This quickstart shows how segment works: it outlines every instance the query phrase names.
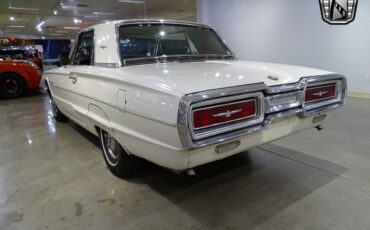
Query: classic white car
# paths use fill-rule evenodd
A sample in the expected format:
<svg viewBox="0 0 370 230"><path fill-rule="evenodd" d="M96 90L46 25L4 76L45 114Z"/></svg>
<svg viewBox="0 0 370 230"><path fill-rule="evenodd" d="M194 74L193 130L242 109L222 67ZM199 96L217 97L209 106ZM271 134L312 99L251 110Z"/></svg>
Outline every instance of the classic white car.
<svg viewBox="0 0 370 230"><path fill-rule="evenodd" d="M93 26L80 32L73 49L67 60L63 59L63 66L44 72L51 99L54 116L57 121L65 121L69 118L100 138L104 157L108 167L115 175L122 177L132 175L137 168L138 158L142 158L164 167L181 172L193 173L194 167L231 156L261 144L272 141L299 131L315 127L319 129L335 109L345 104L346 96L346 79L341 75L321 70L287 65L239 61L211 27L194 23L164 20L127 20L110 22Z"/></svg>

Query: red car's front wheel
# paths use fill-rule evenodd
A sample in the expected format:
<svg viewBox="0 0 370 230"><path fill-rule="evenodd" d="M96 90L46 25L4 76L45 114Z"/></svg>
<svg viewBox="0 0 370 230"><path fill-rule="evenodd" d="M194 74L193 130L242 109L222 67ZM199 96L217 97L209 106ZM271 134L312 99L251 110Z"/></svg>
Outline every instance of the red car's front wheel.
<svg viewBox="0 0 370 230"><path fill-rule="evenodd" d="M6 98L16 98L21 96L25 94L27 87L25 82L22 77L16 74L11 73L7 73L0 76L0 96Z"/></svg>

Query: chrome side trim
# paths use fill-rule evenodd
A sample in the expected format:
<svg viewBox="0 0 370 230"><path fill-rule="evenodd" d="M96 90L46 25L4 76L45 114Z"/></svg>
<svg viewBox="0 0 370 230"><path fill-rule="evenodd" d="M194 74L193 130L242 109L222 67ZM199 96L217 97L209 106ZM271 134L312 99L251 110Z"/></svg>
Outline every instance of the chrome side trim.
<svg viewBox="0 0 370 230"><path fill-rule="evenodd" d="M239 86L230 88L207 91L183 96L179 104L178 123L178 129L180 138L185 149L190 150L204 147L220 143L263 130L269 127L274 120L283 117L297 116L301 118L312 116L341 107L346 103L347 85L345 77L337 74L326 75L301 78L299 82L291 84L269 87L265 83L260 83L252 85ZM193 130L191 129L192 123L190 117L192 105L196 103L238 95L242 95L246 96L249 93L263 92L268 97L281 95L294 91L299 95L300 103L295 107L292 105L282 109L287 109L269 114L264 114L264 119L257 124L250 125L246 127L236 127L236 129L226 132L213 134L204 138L196 139L192 134ZM338 101L328 101L324 104L320 104L315 107L310 107L304 104L304 98L305 90L308 86L325 84L332 81L336 82L340 82L338 90ZM264 108L267 108L268 102L266 99L265 104Z"/></svg>
<svg viewBox="0 0 370 230"><path fill-rule="evenodd" d="M117 63L95 63L95 66L98 67L113 68L118 68L119 66L119 64Z"/></svg>

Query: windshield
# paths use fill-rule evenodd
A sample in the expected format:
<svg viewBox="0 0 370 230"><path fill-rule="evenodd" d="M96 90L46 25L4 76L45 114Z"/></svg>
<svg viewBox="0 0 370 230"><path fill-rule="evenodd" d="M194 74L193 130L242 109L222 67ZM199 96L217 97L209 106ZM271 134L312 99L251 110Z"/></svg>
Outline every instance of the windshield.
<svg viewBox="0 0 370 230"><path fill-rule="evenodd" d="M152 59L156 57L173 57L177 56L182 57L208 57L210 56L217 57L221 56L232 57L232 55L221 41L220 39L212 29L201 27L183 25L163 24L144 24L140 25L127 25L119 27L119 43L121 59L123 60L142 59Z"/></svg>

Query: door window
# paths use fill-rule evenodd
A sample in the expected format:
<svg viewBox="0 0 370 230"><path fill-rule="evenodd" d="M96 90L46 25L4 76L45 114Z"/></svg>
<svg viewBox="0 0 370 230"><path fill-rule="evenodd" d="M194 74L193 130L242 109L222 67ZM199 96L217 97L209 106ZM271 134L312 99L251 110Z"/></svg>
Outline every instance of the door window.
<svg viewBox="0 0 370 230"><path fill-rule="evenodd" d="M93 61L94 56L93 51L94 53L94 31L87 31L89 32L82 33L79 37L74 56L73 63L75 65L92 65L94 60Z"/></svg>

